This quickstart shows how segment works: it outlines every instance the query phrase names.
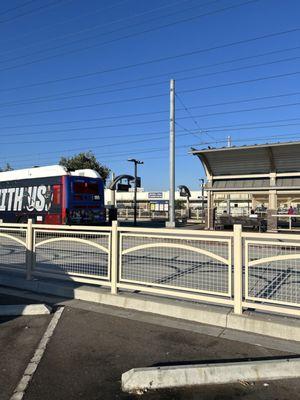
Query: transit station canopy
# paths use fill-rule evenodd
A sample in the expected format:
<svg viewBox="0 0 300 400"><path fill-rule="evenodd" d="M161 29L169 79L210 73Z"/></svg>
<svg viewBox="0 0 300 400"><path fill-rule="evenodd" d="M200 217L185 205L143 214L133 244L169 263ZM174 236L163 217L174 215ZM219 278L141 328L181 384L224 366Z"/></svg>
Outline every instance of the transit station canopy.
<svg viewBox="0 0 300 400"><path fill-rule="evenodd" d="M215 178L224 176L231 176L256 175L268 175L271 173L288 173L300 173L300 142L287 142L280 143L233 147L229 147L198 150L192 148L192 154L198 156L202 162L208 174ZM261 187L265 186L266 182L260 182ZM232 182L228 183L230 187Z"/></svg>

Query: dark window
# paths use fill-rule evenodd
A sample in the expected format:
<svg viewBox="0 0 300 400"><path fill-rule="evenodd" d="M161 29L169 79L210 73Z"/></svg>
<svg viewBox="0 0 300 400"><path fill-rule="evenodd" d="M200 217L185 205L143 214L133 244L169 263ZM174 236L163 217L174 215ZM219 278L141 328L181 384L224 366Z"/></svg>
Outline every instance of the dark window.
<svg viewBox="0 0 300 400"><path fill-rule="evenodd" d="M77 194L95 194L93 195L99 194L99 187L98 183L88 182L78 182L78 181L73 183L73 192Z"/></svg>

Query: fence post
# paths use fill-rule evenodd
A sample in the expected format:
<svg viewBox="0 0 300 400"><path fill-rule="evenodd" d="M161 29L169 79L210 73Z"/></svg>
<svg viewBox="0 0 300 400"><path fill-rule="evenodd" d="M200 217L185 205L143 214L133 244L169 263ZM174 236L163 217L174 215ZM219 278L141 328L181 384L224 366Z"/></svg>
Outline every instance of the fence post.
<svg viewBox="0 0 300 400"><path fill-rule="evenodd" d="M113 294L117 294L118 290L117 286L118 274L118 256L119 252L118 246L119 248L118 231L118 221L112 221L112 229L111 250L111 293Z"/></svg>
<svg viewBox="0 0 300 400"><path fill-rule="evenodd" d="M242 250L242 235L241 237L242 229L242 225L234 225L233 251L234 255L234 313L238 314L242 314L243 310L242 309L243 283L243 273Z"/></svg>
<svg viewBox="0 0 300 400"><path fill-rule="evenodd" d="M32 278L32 272L34 256L33 255L33 236L32 219L28 219L26 235L26 279L29 280Z"/></svg>

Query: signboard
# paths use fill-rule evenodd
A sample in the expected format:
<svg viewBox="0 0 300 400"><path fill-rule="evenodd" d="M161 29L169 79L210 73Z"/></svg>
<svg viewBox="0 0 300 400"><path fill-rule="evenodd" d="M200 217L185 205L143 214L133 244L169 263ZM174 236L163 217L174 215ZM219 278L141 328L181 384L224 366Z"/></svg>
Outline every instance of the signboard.
<svg viewBox="0 0 300 400"><path fill-rule="evenodd" d="M148 198L151 199L155 198L159 199L163 198L163 192L149 192L148 194Z"/></svg>
<svg viewBox="0 0 300 400"><path fill-rule="evenodd" d="M153 200L155 201L150 201L150 210L153 211L168 211L169 205L168 201L166 200Z"/></svg>

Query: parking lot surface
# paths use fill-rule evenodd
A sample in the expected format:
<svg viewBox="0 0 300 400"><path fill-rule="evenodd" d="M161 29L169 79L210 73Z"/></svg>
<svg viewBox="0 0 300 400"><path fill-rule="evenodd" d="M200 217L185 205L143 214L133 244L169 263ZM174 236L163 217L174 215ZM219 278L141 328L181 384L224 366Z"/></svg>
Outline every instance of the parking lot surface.
<svg viewBox="0 0 300 400"><path fill-rule="evenodd" d="M41 316L4 317L0 317L0 400L8 400L11 396L35 350L50 320L51 316L47 315ZM14 296L0 295L0 304L6 305L13 304L28 304L28 300ZM33 303L31 300L29 303Z"/></svg>
<svg viewBox="0 0 300 400"><path fill-rule="evenodd" d="M89 311L66 307L42 360L26 392L24 400L81 399L95 400L116 399L126 400L131 399L206 399L210 400L225 399L285 399L296 398L300 390L300 381L272 382L267 387L260 383L252 384L245 382L235 385L172 391L150 392L139 397L121 392L121 377L122 373L132 368L177 363L210 360L281 356L287 353L262 347L167 327Z"/></svg>

